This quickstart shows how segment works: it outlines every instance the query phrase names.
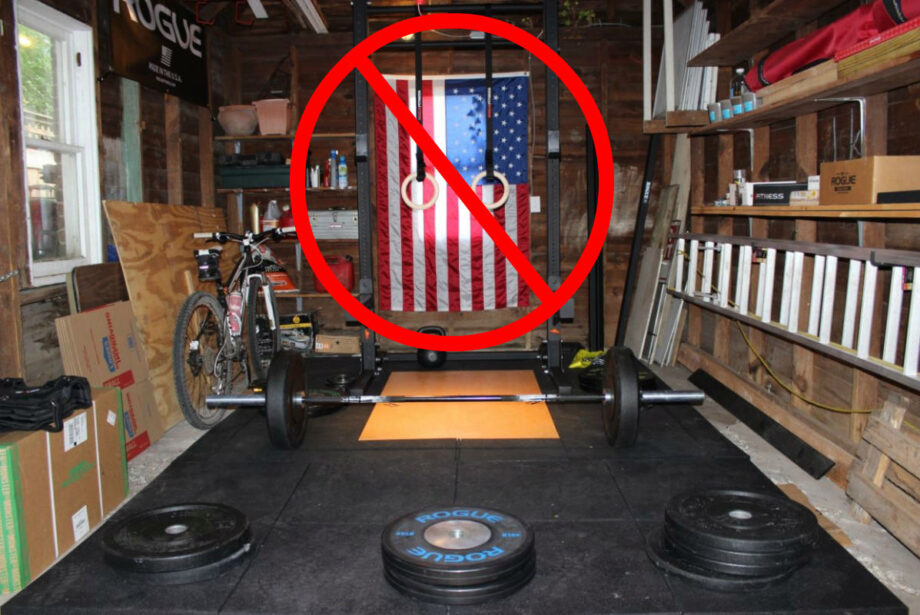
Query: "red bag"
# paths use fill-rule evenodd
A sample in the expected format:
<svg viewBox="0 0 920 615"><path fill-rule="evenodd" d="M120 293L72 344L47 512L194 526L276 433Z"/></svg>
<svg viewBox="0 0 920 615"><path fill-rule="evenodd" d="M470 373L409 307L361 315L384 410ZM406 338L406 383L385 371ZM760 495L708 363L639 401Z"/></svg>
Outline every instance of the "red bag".
<svg viewBox="0 0 920 615"><path fill-rule="evenodd" d="M756 91L762 87L775 83L795 73L832 58L836 52L864 41L894 26L920 16L920 0L876 0L872 3L861 7L832 23L804 37L790 43L770 53L746 74L745 81L751 91Z"/></svg>

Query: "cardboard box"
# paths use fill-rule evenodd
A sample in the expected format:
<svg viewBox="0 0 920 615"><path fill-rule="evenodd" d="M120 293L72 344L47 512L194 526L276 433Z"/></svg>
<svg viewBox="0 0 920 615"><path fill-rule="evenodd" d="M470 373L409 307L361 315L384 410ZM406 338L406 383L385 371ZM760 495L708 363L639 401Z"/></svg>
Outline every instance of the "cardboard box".
<svg viewBox="0 0 920 615"><path fill-rule="evenodd" d="M315 336L314 351L318 353L341 354L356 354L360 353L360 339L357 335L341 334L319 334Z"/></svg>
<svg viewBox="0 0 920 615"><path fill-rule="evenodd" d="M97 443L102 511L104 517L110 514L123 502L129 491L124 418L127 414L123 407L123 392L117 388L94 388L92 392L94 407L94 427L98 438Z"/></svg>
<svg viewBox="0 0 920 615"><path fill-rule="evenodd" d="M127 472L123 444L123 429L120 419L120 392L116 389L93 389L93 408L78 410L65 420L63 431L54 433L43 431L9 432L0 435L0 592L17 592L100 524L104 516L124 500L128 492Z"/></svg>
<svg viewBox="0 0 920 615"><path fill-rule="evenodd" d="M787 205L790 203L790 196L793 191L807 190L807 184L790 181L778 181L776 182L758 182L753 184L753 194L752 201L754 206Z"/></svg>
<svg viewBox="0 0 920 615"><path fill-rule="evenodd" d="M156 408L153 388L148 379L149 374L143 346L138 335L136 323L130 301L109 304L97 309L56 319L55 322L65 374L85 376L93 387L115 386L124 391L124 427L129 461L160 438L164 430L161 418Z"/></svg>
<svg viewBox="0 0 920 615"><path fill-rule="evenodd" d="M157 410L154 388L150 381L144 380L122 390L122 397L127 460L130 461L156 441L163 435L164 429Z"/></svg>
<svg viewBox="0 0 920 615"><path fill-rule="evenodd" d="M821 163L821 183L819 199L821 205L856 205L875 204L879 202L879 193L893 193L920 190L920 156L875 156L843 161Z"/></svg>
<svg viewBox="0 0 920 615"><path fill-rule="evenodd" d="M138 334L131 303L125 301L109 304L94 310L55 319L65 373L87 377L92 386L115 386L125 388L137 382L148 379L148 369L144 352Z"/></svg>

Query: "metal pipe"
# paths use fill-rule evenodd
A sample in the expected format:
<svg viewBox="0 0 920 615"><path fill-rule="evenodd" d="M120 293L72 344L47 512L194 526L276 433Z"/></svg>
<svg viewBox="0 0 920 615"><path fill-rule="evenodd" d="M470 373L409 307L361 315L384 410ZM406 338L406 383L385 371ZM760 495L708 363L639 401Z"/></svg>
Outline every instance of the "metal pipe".
<svg viewBox="0 0 920 615"><path fill-rule="evenodd" d="M421 396L396 396L374 395L312 396L301 392L293 395L292 400L294 404L319 405L329 404L344 405L415 403L466 403L491 402L495 403L508 402L533 403L608 403L614 400L612 393L592 394L505 394ZM700 391L644 391L639 394L639 402L644 405L663 404L700 404L706 396ZM248 395L233 395L207 396L206 403L209 407L255 407L264 406L266 398L264 394L250 394Z"/></svg>
<svg viewBox="0 0 920 615"><path fill-rule="evenodd" d="M641 391L639 395L641 405L676 404L682 404L697 405L705 402L705 394L700 391L682 390L684 391Z"/></svg>
<svg viewBox="0 0 920 615"><path fill-rule="evenodd" d="M423 50L430 49L464 49L475 50L484 49L486 45L484 40L468 39L462 40L434 40L422 41L421 46ZM398 40L396 40L385 45L376 52L398 51L405 50L414 49L414 43ZM509 41L503 39L493 40L493 46L497 48L509 49L518 47L517 45Z"/></svg>

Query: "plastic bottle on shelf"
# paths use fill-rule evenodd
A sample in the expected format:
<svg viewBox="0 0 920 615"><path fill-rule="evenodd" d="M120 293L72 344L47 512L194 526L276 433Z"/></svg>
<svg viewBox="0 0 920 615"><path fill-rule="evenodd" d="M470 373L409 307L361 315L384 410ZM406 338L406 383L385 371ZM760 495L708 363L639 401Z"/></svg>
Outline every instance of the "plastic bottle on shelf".
<svg viewBox="0 0 920 615"><path fill-rule="evenodd" d="M261 226L260 221L260 210L259 212L260 203L252 203L249 208L250 220L249 218L250 228L253 233L258 233Z"/></svg>
<svg viewBox="0 0 920 615"><path fill-rule="evenodd" d="M269 230L278 226L282 212L276 200L272 199L269 202L265 213L262 218L262 231Z"/></svg>
<svg viewBox="0 0 920 615"><path fill-rule="evenodd" d="M739 115L752 109L746 109L744 105L744 95L750 92L745 82L744 75L745 69L740 67L735 69L735 74L730 83L730 97L732 109L734 115Z"/></svg>
<svg viewBox="0 0 920 615"><path fill-rule="evenodd" d="M735 69L735 73L730 82L730 97L742 96L750 91L745 82L745 69L740 67Z"/></svg>
<svg viewBox="0 0 920 615"><path fill-rule="evenodd" d="M347 175L348 173L346 160L344 155L339 156L337 175L338 181L338 189L346 189L348 185L348 179Z"/></svg>
<svg viewBox="0 0 920 615"><path fill-rule="evenodd" d="M336 150L331 150L329 160L330 176L329 187L334 189L338 187L338 180L337 176L338 166L338 159Z"/></svg>

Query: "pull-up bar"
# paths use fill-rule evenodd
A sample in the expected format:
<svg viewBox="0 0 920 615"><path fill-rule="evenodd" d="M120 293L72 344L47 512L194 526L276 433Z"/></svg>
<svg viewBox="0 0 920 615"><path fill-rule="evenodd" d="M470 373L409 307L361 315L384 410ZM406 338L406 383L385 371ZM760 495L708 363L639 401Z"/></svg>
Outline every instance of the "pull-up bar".
<svg viewBox="0 0 920 615"><path fill-rule="evenodd" d="M421 8L415 4L395 6L368 6L366 10L369 16L384 15L418 15L420 10L422 14L453 12L481 14L485 14L490 11L494 14L507 14L536 13L543 12L543 3L513 3L511 4L452 4L430 5Z"/></svg>

